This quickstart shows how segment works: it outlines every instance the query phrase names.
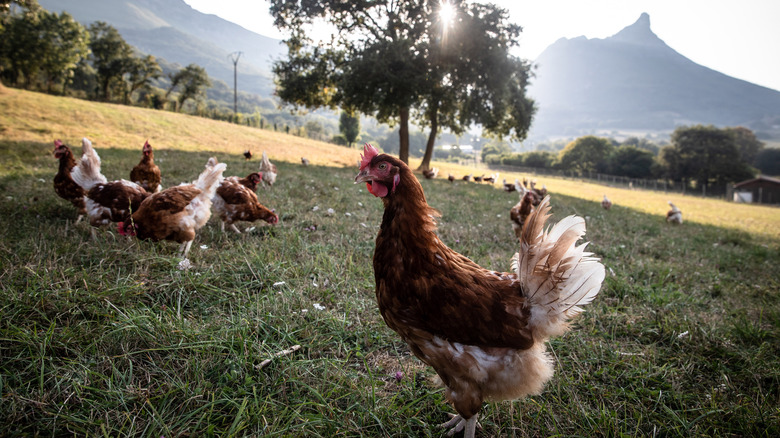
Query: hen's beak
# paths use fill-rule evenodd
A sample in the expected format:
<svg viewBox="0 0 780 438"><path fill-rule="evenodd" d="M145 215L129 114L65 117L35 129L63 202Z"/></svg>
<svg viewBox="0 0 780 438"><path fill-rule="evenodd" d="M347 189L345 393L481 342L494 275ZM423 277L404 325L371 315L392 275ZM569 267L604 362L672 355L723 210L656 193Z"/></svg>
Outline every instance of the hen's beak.
<svg viewBox="0 0 780 438"><path fill-rule="evenodd" d="M371 176L369 174L368 170L362 170L355 178L355 183L366 182L371 182L372 180Z"/></svg>

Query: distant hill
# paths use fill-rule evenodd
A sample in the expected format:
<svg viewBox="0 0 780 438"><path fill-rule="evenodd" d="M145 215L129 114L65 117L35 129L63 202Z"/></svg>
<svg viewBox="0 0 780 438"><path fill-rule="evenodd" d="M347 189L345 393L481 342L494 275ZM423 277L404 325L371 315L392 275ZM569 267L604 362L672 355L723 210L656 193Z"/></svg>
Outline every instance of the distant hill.
<svg viewBox="0 0 780 438"><path fill-rule="evenodd" d="M780 92L728 76L693 62L671 48L651 31L649 15L645 13L633 24L606 39L562 38L547 48L536 60L536 75L528 94L535 99L539 109L531 131L531 137L539 138L609 132L642 133L650 132L669 133L678 125L709 124L720 126L746 126L764 138L780 138Z"/></svg>
<svg viewBox="0 0 780 438"><path fill-rule="evenodd" d="M273 90L271 67L272 61L286 55L286 49L279 40L259 35L224 19L195 10L181 0L38 0L39 4L46 9L55 12L66 11L82 24L87 25L96 21L104 21L117 28L127 42L143 52L183 66L195 63L205 68L211 77L223 81L233 87L233 64L229 57L231 53L242 51L238 64L238 81L240 90L269 97Z"/></svg>

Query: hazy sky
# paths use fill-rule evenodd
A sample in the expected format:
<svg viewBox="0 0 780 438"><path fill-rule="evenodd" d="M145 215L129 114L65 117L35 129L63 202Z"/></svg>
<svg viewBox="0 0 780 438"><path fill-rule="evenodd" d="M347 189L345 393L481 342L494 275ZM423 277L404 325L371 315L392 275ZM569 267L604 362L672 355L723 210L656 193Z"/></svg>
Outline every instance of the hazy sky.
<svg viewBox="0 0 780 438"><path fill-rule="evenodd" d="M638 19L642 12L649 13L652 31L679 53L697 63L731 76L780 91L780 0L511 0L492 1L510 11L510 21L523 27L519 48L516 55L533 61L546 47L562 37L571 38L585 35L589 38L603 38L613 35ZM262 35L280 39L284 38L273 25L268 9L269 2L261 0L183 0L201 12L217 15Z"/></svg>

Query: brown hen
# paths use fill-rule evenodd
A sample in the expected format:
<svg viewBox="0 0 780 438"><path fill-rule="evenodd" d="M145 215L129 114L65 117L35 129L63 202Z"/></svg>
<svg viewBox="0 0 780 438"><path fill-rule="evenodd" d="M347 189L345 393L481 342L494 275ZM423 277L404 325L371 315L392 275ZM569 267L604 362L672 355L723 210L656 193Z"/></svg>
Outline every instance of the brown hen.
<svg viewBox="0 0 780 438"><path fill-rule="evenodd" d="M154 162L154 155L152 147L147 139L142 150L142 159L131 171L130 176L130 180L144 188L147 192L152 193L158 192L162 189L161 184L161 172L159 168Z"/></svg>
<svg viewBox="0 0 780 438"><path fill-rule="evenodd" d="M446 387L445 393L459 415L441 426L452 427L451 433L465 428L466 438L474 438L478 415L484 401L510 400L541 392L544 384L553 375L553 361L546 352L546 342L550 337L560 335L569 328L568 320L583 311L579 306L587 304L597 295L604 277L604 266L584 250L585 245L575 245L586 230L583 218L569 216L547 231L544 227L550 208L546 198L528 218L520 240L519 252L512 258L513 273L498 272L483 268L464 256L447 247L437 236L435 218L439 214L427 204L421 185L405 163L366 145L356 182L365 182L370 193L382 199L385 211L377 238L373 261L378 307L387 325L401 336L415 356L434 369Z"/></svg>

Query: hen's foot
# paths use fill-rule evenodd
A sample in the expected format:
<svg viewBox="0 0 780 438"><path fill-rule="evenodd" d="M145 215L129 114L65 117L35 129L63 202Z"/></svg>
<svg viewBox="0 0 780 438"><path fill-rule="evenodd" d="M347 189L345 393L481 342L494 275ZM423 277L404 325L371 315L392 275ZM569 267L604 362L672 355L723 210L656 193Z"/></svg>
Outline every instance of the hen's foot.
<svg viewBox="0 0 780 438"><path fill-rule="evenodd" d="M481 428L477 420L479 416L477 414L465 420L461 415L449 414L451 418L448 422L438 425L442 428L449 429L446 436L451 436L465 429L464 438L474 438L476 429L477 427Z"/></svg>

